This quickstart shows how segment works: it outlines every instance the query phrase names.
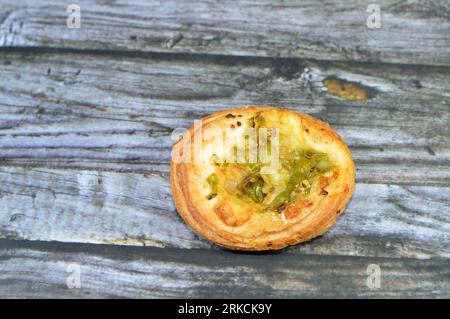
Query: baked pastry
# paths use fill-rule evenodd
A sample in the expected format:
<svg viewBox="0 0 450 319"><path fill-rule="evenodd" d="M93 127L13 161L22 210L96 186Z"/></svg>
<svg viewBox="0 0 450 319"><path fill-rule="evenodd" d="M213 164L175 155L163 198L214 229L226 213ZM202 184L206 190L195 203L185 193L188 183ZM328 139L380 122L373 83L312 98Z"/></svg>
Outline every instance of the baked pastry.
<svg viewBox="0 0 450 319"><path fill-rule="evenodd" d="M177 210L188 225L196 232L210 241L227 248L241 250L274 250L309 240L322 234L334 224L338 216L342 213L354 190L355 167L349 150L337 133L326 123L307 115L272 107L245 107L218 112L206 117L189 129L173 147L171 167L171 184Z"/></svg>

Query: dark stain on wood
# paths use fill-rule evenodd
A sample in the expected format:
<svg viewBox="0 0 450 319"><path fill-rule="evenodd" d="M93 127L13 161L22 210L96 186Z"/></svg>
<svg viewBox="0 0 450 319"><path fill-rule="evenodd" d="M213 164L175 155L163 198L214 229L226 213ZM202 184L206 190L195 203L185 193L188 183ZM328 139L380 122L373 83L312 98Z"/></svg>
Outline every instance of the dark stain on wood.
<svg viewBox="0 0 450 319"><path fill-rule="evenodd" d="M276 59L278 60L272 60L272 72L273 76L282 78L289 81L295 79L299 78L304 69L304 67L300 60L292 59L286 59L282 60Z"/></svg>
<svg viewBox="0 0 450 319"><path fill-rule="evenodd" d="M414 87L418 89L424 88L423 87L421 83L420 80L413 80L412 82Z"/></svg>
<svg viewBox="0 0 450 319"><path fill-rule="evenodd" d="M183 40L183 35L181 34L179 34L174 37L168 40L167 39L166 46L169 48L174 48L179 42Z"/></svg>
<svg viewBox="0 0 450 319"><path fill-rule="evenodd" d="M426 146L425 148L428 153L429 154L433 156L437 155L436 154L435 152L430 146Z"/></svg>

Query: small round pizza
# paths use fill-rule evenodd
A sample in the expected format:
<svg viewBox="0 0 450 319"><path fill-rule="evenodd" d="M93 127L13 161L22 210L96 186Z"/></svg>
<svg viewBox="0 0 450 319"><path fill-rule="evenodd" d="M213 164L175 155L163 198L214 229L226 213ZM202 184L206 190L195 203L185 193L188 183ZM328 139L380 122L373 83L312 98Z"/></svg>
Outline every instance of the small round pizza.
<svg viewBox="0 0 450 319"><path fill-rule="evenodd" d="M326 123L307 115L273 107L256 107L252 106L222 111L205 117L184 133L180 140L173 146L171 166L171 185L177 210L188 225L201 236L216 244L230 249L256 251L277 249L307 241L322 234L334 224L348 202L353 192L355 183L355 168L349 149L336 132Z"/></svg>

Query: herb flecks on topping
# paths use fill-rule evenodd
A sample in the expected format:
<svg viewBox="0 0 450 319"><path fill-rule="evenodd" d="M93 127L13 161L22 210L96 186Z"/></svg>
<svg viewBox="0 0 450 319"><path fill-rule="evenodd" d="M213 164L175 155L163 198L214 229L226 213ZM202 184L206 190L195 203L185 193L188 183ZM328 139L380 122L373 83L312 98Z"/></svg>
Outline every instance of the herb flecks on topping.
<svg viewBox="0 0 450 319"><path fill-rule="evenodd" d="M274 198L270 205L273 209L277 210L294 199L294 190L302 194L308 194L314 179L318 176L327 172L331 167L327 154L315 152L311 150L301 151L293 152L289 158L283 159L281 161L283 168L290 173L290 175L285 189Z"/></svg>
<svg viewBox="0 0 450 319"><path fill-rule="evenodd" d="M207 177L207 181L210 187L211 192L207 195L207 199L209 200L217 196L217 190L219 181L218 177L214 172Z"/></svg>
<svg viewBox="0 0 450 319"><path fill-rule="evenodd" d="M252 118L249 118L248 122L248 126L252 128L255 128L255 121L254 117L250 117Z"/></svg>
<svg viewBox="0 0 450 319"><path fill-rule="evenodd" d="M262 203L266 195L263 191L264 183L264 181L260 174L254 173L251 174L246 176L243 181L242 183L242 187L244 194L250 198L255 202L258 203Z"/></svg>
<svg viewBox="0 0 450 319"><path fill-rule="evenodd" d="M216 168L215 173L211 174L207 179L211 191L207 198L211 199L217 196L223 191L237 200L251 201L262 205L263 209L281 213L287 209L290 203L294 201L300 196L304 197L308 195L313 187L317 177L328 172L333 166L327 154L318 152L311 148L290 150L288 144L281 147L278 171L274 175L261 173L261 168L271 164L262 162L258 156L256 163L231 163L221 162L215 153L212 155L211 159ZM251 120L258 128L264 121L263 116L256 116ZM246 160L249 155L247 142L246 140L244 152ZM237 154L237 146L233 146L232 151ZM219 180L221 181L221 186L219 191L218 188ZM270 150L270 138L267 142ZM320 195L326 195L324 190Z"/></svg>
<svg viewBox="0 0 450 319"><path fill-rule="evenodd" d="M297 150L283 155L280 160L279 174L286 176L282 181L271 182L270 175L261 174L261 167L265 164L259 163L245 163L221 164L216 168L222 171L219 175L223 175L223 170L227 165L231 175L227 174L225 178L224 190L230 195L240 198L247 198L251 200L255 203L262 204L273 211L282 212L287 208L288 204L295 200L296 196L305 196L309 194L315 180L319 175L323 175L331 169L332 165L327 155L310 149L305 150ZM207 197L209 199L216 197L218 192L219 177L215 172L206 179L212 190ZM238 171L242 170L240 174L236 175ZM325 191L320 193L325 196ZM275 191L272 196L268 195Z"/></svg>
<svg viewBox="0 0 450 319"><path fill-rule="evenodd" d="M217 193L210 193L207 197L208 200L210 200L216 197L217 195Z"/></svg>

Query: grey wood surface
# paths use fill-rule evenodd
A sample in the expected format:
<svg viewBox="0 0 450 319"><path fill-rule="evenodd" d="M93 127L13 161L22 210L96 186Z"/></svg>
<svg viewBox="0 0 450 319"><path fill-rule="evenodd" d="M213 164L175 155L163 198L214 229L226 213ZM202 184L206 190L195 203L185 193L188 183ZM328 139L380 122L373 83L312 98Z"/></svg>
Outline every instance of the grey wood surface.
<svg viewBox="0 0 450 319"><path fill-rule="evenodd" d="M227 1L165 2L147 1L79 2L82 9L82 29L68 30L65 26L65 5L44 1L2 1L0 11L0 296L13 297L428 297L450 297L450 78L448 1L381 1L384 28L369 31L365 25L367 3L363 1L241 2L241 9ZM169 180L169 164L173 130L191 126L196 119L221 109L246 105L275 105L314 115L330 123L349 145L357 166L356 191L346 211L331 230L316 240L272 254L234 253L220 249L195 235L179 218L172 201ZM66 267L74 262L82 268L82 289L68 289ZM373 291L366 286L368 264L380 265L382 273L382 287ZM351 82L363 98L355 100L332 89L330 80L342 85Z"/></svg>
<svg viewBox="0 0 450 319"><path fill-rule="evenodd" d="M0 201L5 211L0 218L0 231L10 239L20 239L90 243L107 243L185 248L210 248L209 244L195 236L184 224L177 214L171 199L170 185L167 176L145 175L137 173L99 172L83 170L5 167L0 170L2 196ZM288 252L340 255L403 257L425 258L432 257L450 257L450 216L444 213L449 210L450 187L414 186L404 186L358 183L351 203L335 227L323 237L310 243L291 248Z"/></svg>
<svg viewBox="0 0 450 319"><path fill-rule="evenodd" d="M45 0L2 0L0 15L0 46L36 46L93 49L135 50L142 51L210 53L217 54L296 57L333 60L348 60L380 62L435 64L446 65L450 64L450 3L446 0L381 0L377 1L347 0L318 1L314 0L293 1L253 0L227 1L189 0L185 1L171 0L158 1L136 0L108 1L76 0L81 9L81 28L68 30L66 26L68 2ZM382 27L378 29L369 29L366 22L369 15L367 8L370 3L380 5Z"/></svg>
<svg viewBox="0 0 450 319"><path fill-rule="evenodd" d="M57 244L22 242L7 242L0 240L0 258L2 267L0 281L3 293L11 297L102 298L170 298L182 296L186 298L312 298L349 297L368 298L381 297L404 298L421 297L450 298L450 289L448 259L419 260L404 258L391 258L274 254L261 255L237 253L226 251L155 249L97 245ZM379 265L382 270L381 289L367 289L367 267L371 264ZM74 265L79 265L80 287L68 289L66 284L69 275L73 274Z"/></svg>

